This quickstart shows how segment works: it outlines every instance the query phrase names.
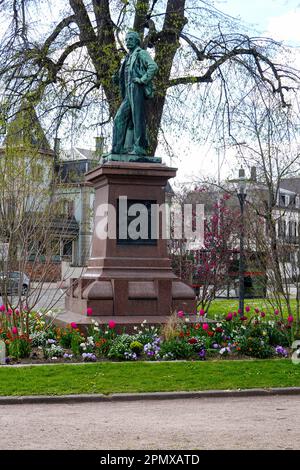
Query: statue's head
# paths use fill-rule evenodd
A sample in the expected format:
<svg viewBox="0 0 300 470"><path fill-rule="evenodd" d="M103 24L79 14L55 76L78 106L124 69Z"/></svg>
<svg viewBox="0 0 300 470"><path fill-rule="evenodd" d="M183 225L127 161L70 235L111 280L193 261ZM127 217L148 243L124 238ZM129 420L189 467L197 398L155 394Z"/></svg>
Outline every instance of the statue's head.
<svg viewBox="0 0 300 470"><path fill-rule="evenodd" d="M140 35L135 31L129 31L126 35L125 41L128 49L131 50L135 49L138 45L139 47L141 43Z"/></svg>

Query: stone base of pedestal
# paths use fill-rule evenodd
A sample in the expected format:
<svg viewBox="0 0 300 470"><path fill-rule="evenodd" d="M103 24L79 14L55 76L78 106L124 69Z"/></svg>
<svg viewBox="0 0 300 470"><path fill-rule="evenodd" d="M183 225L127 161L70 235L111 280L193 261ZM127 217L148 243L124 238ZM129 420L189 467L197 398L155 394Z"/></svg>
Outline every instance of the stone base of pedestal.
<svg viewBox="0 0 300 470"><path fill-rule="evenodd" d="M92 250L87 269L81 279L72 280L70 289L66 299L66 311L86 318L88 308L92 309L93 316L116 321L116 318L123 318L124 324L136 324L142 319L155 318L156 324L176 310L182 310L187 313L196 313L195 293L191 287L176 277L172 270L167 248L167 241L163 234L162 225L158 222L163 215L153 215L152 209L164 208L165 200L165 188L169 179L176 175L176 170L147 157L146 162L108 161L86 175L86 180L96 188L95 207L95 232L93 237ZM126 207L142 206L147 211L145 220L147 224L146 234L140 239L119 236L118 228L116 237L110 236L100 237L96 228L103 222L103 205L115 209L108 212L106 223L114 227L124 227L120 222L122 213L122 199L126 198ZM128 212L125 225L125 232L132 221L132 213L129 217ZM156 227L155 236L151 230Z"/></svg>
<svg viewBox="0 0 300 470"><path fill-rule="evenodd" d="M93 316L114 317L139 316L164 316L169 315L176 310L182 310L186 313L193 313L196 311L195 298L195 294L192 288L175 277L171 271L168 274L176 279L148 279L132 280L121 278L103 280L102 278L93 280L84 277L78 280L74 280L71 285L71 289L66 297L66 310L79 314L86 315L87 309L91 307Z"/></svg>

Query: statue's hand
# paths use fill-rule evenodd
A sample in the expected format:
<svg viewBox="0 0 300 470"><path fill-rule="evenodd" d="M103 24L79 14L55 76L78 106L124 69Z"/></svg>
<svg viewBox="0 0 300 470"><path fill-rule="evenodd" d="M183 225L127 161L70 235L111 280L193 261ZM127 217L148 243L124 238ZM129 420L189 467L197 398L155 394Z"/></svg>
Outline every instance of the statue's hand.
<svg viewBox="0 0 300 470"><path fill-rule="evenodd" d="M143 84L143 83L140 78L134 78L133 81L133 83L142 84Z"/></svg>

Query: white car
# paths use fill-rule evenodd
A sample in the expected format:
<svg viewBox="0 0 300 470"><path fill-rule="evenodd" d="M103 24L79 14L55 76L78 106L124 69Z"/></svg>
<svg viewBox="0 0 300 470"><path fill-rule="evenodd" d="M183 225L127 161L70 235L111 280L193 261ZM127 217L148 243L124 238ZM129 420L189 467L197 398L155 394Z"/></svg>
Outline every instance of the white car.
<svg viewBox="0 0 300 470"><path fill-rule="evenodd" d="M24 273L17 271L6 272L0 272L0 295L5 292L9 294L18 293L21 288L21 295L25 296L29 292L30 284L30 278Z"/></svg>

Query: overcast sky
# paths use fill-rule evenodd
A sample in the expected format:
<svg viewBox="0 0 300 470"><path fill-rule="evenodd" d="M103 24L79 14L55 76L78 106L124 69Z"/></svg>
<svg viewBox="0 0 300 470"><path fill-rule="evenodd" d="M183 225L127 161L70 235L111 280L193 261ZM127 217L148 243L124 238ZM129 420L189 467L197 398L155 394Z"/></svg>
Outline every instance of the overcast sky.
<svg viewBox="0 0 300 470"><path fill-rule="evenodd" d="M295 64L300 68L300 0L225 0L218 2L220 10L253 25L260 35L271 37L279 41L283 41L287 44L292 45L298 52L298 59ZM217 152L213 149L201 149L185 140L180 151L180 158L173 163L178 167L177 179L180 181L190 181L192 177L196 178L200 175L215 175L217 166ZM235 151L233 149L225 154L227 155L220 154L220 159L223 163L221 169L221 178L225 178L231 173L233 168L236 168Z"/></svg>
<svg viewBox="0 0 300 470"><path fill-rule="evenodd" d="M261 35L268 36L280 41L284 41L288 44L292 45L298 53L297 65L300 70L300 0L216 0L215 4L222 11L232 16L239 18L257 30L257 35ZM178 180L183 181L189 181L193 177L216 174L217 158L216 152L213 148L209 148L204 149L192 143L188 135L183 134L179 143L176 143L176 153L179 157L171 162L169 158L165 158L165 163L178 167ZM236 165L234 151L232 151L220 156L222 162L221 177L225 178ZM94 146L93 137L85 135L80 138L75 145L92 148ZM164 157L164 153L162 149L158 148L157 155ZM3 22L0 17L0 31ZM46 18L49 19L47 13Z"/></svg>

